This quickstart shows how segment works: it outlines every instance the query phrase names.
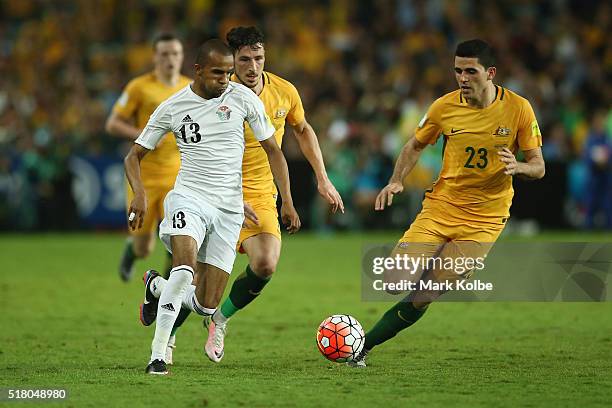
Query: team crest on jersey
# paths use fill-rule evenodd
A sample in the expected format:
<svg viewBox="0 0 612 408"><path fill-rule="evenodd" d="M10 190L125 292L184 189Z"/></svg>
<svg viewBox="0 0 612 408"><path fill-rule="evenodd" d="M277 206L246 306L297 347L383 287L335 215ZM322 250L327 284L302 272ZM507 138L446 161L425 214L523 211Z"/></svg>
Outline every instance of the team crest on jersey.
<svg viewBox="0 0 612 408"><path fill-rule="evenodd" d="M231 109L227 106L224 105L220 106L216 112L217 116L218 116L219 120L226 121L230 119Z"/></svg>
<svg viewBox="0 0 612 408"><path fill-rule="evenodd" d="M499 126L495 132L494 135L497 136L509 136L511 132L511 130L512 129L501 126Z"/></svg>
<svg viewBox="0 0 612 408"><path fill-rule="evenodd" d="M281 108L277 110L274 117L275 119L279 119L285 117L287 113L287 110L283 108Z"/></svg>

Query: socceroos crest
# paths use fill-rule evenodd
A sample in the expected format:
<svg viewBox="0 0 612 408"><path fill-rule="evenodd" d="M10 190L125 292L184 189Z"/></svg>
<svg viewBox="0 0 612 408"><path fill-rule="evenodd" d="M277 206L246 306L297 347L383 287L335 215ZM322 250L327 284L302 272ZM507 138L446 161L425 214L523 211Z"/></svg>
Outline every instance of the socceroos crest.
<svg viewBox="0 0 612 408"><path fill-rule="evenodd" d="M285 117L287 113L287 110L283 108L281 108L277 110L274 116L275 119L279 119Z"/></svg>
<svg viewBox="0 0 612 408"><path fill-rule="evenodd" d="M226 121L230 119L231 109L227 106L223 105L221 106L220 106L216 112L217 115L220 121Z"/></svg>
<svg viewBox="0 0 612 408"><path fill-rule="evenodd" d="M512 129L501 126L499 126L495 132L494 135L497 136L509 136L511 132L511 130Z"/></svg>

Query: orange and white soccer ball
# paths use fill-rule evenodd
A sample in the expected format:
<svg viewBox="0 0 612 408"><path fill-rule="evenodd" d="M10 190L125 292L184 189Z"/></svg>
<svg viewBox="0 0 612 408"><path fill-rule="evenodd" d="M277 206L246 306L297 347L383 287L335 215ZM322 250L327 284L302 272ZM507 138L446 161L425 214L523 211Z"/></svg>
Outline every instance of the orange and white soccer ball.
<svg viewBox="0 0 612 408"><path fill-rule="evenodd" d="M316 340L319 351L329 360L340 363L353 360L363 349L365 341L365 336L364 331L360 323L353 316L340 314L327 317L319 326L316 336Z"/></svg>

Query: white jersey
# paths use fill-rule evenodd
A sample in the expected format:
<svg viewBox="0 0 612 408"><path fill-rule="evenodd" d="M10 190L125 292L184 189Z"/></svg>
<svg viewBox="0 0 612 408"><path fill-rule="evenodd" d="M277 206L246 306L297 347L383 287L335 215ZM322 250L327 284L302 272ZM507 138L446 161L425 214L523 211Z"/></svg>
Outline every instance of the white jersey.
<svg viewBox="0 0 612 408"><path fill-rule="evenodd" d="M146 126L135 142L149 150L153 149L167 132L171 131L175 135L181 158L181 165L175 183L174 190L200 197L215 207L237 213L243 213L242 186L242 160L245 146L244 121L248 122L258 140L262 141L272 136L275 130L266 113L262 101L249 89L241 84L230 82L225 92L217 98L205 99L193 92L190 84L159 105L150 118Z"/></svg>

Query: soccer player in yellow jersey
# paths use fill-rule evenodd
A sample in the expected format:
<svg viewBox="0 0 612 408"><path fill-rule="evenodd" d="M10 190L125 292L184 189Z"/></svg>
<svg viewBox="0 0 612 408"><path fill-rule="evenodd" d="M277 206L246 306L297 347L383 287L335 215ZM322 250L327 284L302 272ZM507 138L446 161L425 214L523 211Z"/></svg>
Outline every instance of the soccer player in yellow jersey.
<svg viewBox="0 0 612 408"><path fill-rule="evenodd" d="M438 180L426 193L421 211L395 247L392 256L398 254L419 257L438 257L443 259L476 258L485 256L502 231L507 220L513 195L512 176L519 176L530 179L538 179L544 177L545 167L541 151L541 135L533 109L527 100L513 92L493 83L496 72L494 52L486 42L476 39L460 43L457 47L454 62L455 76L460 89L449 93L436 100L418 125L414 136L407 142L398 159L392 177L376 198L375 209L379 211L392 204L393 195L403 192L403 180L413 168L424 148L435 143L440 137L444 138L443 163ZM415 290L387 312L366 335L364 351L350 365L364 368L366 355L374 347L392 338L399 332L415 323L425 312L428 305L445 291ZM471 271L449 271L435 263L419 273L420 278L439 282L470 277ZM385 277L392 282L406 278L405 273L395 270ZM525 162L519 162L514 156L519 149L524 153Z"/></svg>
<svg viewBox="0 0 612 408"><path fill-rule="evenodd" d="M223 343L228 319L255 299L264 288L275 271L281 251L281 236L276 205L277 192L265 154L254 138L252 132L247 126L245 130L246 146L243 162L243 199L255 212L258 223L250 225L242 229L237 245L239 250L249 256L249 264L243 274L237 277L232 286L228 297L213 316L205 349L208 356L213 362L219 362L223 355ZM255 27L236 27L227 32L227 41L235 56L235 74L232 79L247 86L256 93L263 102L267 113L276 129L275 137L279 145L281 145L286 123L292 127L301 150L312 167L317 180L319 193L331 206L333 211L344 210L342 199L328 178L316 134L306 119L300 96L293 84L269 72L264 71L265 54L263 34Z"/></svg>
<svg viewBox="0 0 612 408"><path fill-rule="evenodd" d="M190 83L191 79L180 74L183 61L183 48L180 40L171 34L160 34L154 41L153 46L154 54L153 58L154 66L153 71L137 77L130 81L115 104L106 124L106 129L110 134L134 141L140 134L150 116L160 103ZM154 248L157 226L163 218L163 202L166 195L173 187L180 164L180 158L174 136L169 133L162 140L155 150L144 158L141 165L141 174L148 201L148 206L142 228L135 231L129 230L131 236L127 241L119 267L119 273L122 280L128 281L132 274L132 266L136 258L146 258ZM127 184L127 207L133 198L133 192Z"/></svg>

